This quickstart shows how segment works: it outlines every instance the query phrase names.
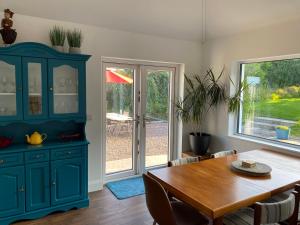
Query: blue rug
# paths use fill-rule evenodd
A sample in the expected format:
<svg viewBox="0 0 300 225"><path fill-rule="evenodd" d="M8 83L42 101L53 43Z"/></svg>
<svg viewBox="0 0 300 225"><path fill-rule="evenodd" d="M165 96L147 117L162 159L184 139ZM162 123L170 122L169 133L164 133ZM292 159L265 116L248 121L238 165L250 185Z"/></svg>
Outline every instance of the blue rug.
<svg viewBox="0 0 300 225"><path fill-rule="evenodd" d="M136 196L141 195L145 193L144 183L142 177L139 177L135 178L131 178L119 181L111 182L107 183L106 185L111 192L116 196L116 198L120 200L125 199Z"/></svg>

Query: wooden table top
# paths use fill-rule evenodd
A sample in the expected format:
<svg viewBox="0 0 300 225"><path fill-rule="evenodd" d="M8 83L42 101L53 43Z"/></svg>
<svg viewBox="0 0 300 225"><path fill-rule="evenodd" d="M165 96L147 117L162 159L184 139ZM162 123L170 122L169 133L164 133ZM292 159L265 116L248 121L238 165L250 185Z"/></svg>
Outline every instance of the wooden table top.
<svg viewBox="0 0 300 225"><path fill-rule="evenodd" d="M273 195L289 189L293 188L296 183L300 183L300 158L285 155L265 150L255 150L242 153L232 156L212 159L186 165L166 168L149 171L149 175L160 182L164 187L179 199L186 202L213 219L221 217L225 214L266 199ZM249 159L268 164L272 169L271 175L266 177L251 177L233 172L230 168L231 162L240 159Z"/></svg>

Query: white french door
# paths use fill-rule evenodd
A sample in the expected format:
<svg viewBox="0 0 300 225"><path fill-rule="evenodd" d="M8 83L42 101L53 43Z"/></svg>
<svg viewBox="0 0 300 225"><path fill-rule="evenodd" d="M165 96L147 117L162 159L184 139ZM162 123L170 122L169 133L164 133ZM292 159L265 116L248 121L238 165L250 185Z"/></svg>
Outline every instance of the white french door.
<svg viewBox="0 0 300 225"><path fill-rule="evenodd" d="M167 163L172 156L173 142L172 138L173 122L173 118L174 112L173 108L174 96L174 79L175 69L173 68L149 66L142 66L141 69L141 113L142 122L140 126L140 155L141 169L149 169L155 167L167 165Z"/></svg>
<svg viewBox="0 0 300 225"><path fill-rule="evenodd" d="M103 72L104 90L103 95L105 99L104 104L104 114L105 126L103 126L103 138L104 142L103 147L104 152L103 156L105 180L109 180L138 175L149 169L164 166L166 166L168 161L173 157L174 142L173 138L174 124L174 114L175 80L176 68L172 67L150 66L135 64L103 63Z"/></svg>

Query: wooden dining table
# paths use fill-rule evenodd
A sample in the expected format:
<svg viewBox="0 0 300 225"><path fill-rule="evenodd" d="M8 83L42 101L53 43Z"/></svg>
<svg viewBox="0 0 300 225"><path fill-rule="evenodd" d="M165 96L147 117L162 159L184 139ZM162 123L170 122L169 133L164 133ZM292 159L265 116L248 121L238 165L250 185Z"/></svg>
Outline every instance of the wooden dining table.
<svg viewBox="0 0 300 225"><path fill-rule="evenodd" d="M249 206L258 201L262 201L286 190L294 188L295 184L300 183L300 158L296 156L290 156L266 150L253 150L230 156L206 160L195 163L179 166L165 168L149 171L148 174L157 181L169 192L177 198L189 204L211 219L214 225L219 225L223 224L223 215L233 212L243 207ZM231 169L231 163L236 160L244 160L248 159L267 164L273 169L269 176L255 177L236 172Z"/></svg>

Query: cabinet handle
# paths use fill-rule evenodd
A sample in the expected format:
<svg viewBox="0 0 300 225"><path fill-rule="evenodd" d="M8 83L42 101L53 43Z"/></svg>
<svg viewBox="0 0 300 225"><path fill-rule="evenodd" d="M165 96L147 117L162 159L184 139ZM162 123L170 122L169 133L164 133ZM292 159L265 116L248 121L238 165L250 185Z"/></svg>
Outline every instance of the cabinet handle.
<svg viewBox="0 0 300 225"><path fill-rule="evenodd" d="M53 91L53 88L51 86L49 90L52 91Z"/></svg>
<svg viewBox="0 0 300 225"><path fill-rule="evenodd" d="M19 192L24 192L25 190L24 186L22 185L20 189L19 188Z"/></svg>
<svg viewBox="0 0 300 225"><path fill-rule="evenodd" d="M5 161L4 160L0 160L0 164L4 164Z"/></svg>

